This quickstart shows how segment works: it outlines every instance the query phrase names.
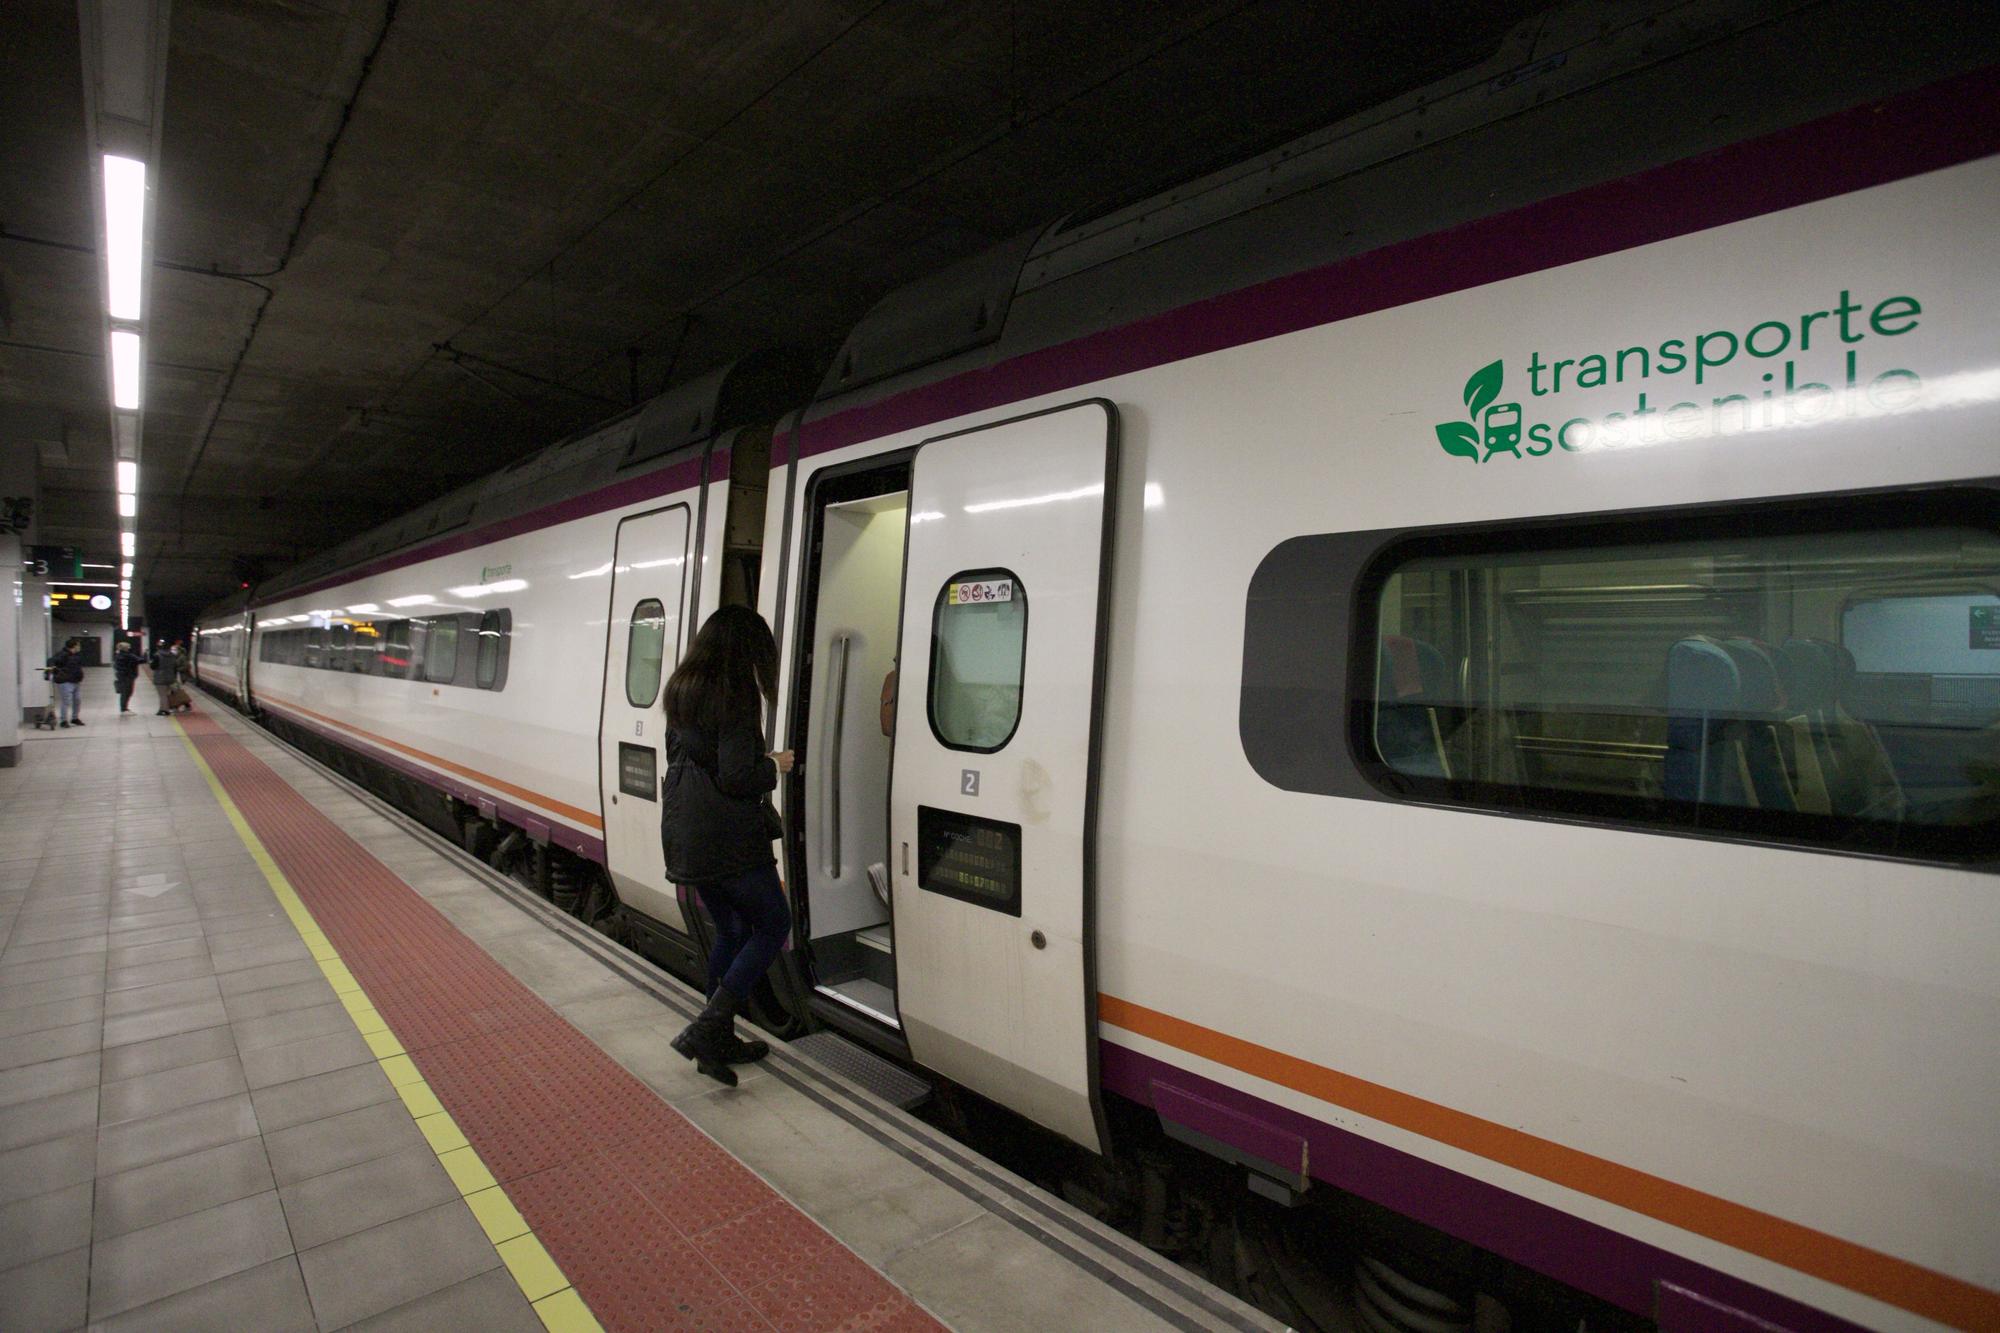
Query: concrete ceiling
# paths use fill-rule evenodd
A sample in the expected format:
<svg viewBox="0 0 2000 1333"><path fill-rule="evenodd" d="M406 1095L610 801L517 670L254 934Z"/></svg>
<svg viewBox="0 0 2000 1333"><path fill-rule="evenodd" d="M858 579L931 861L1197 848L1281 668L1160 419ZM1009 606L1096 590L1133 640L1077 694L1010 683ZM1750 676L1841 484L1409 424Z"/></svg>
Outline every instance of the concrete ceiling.
<svg viewBox="0 0 2000 1333"><path fill-rule="evenodd" d="M1213 166L1483 57L1537 0L1334 6L1319 0L1073 0L1053 5L942 0L687 0L671 5L580 0L174 0L155 229L136 581L157 623L435 496L665 387L758 349L786 345L826 355L865 309L893 287L1031 226ZM39 538L111 560L117 544L77 9L71 0L13 0L0 25L0 448L40 450Z"/></svg>

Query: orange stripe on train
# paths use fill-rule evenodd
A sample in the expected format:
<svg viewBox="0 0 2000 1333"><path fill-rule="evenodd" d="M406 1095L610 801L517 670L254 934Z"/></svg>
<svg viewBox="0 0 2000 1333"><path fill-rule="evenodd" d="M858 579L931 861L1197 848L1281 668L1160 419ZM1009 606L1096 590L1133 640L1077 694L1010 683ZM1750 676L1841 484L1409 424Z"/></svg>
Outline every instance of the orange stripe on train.
<svg viewBox="0 0 2000 1333"><path fill-rule="evenodd" d="M426 763L489 786L499 791L526 801L588 828L603 831L603 821L598 815L474 769L366 730L348 722L316 712L285 696L260 688L259 697L273 700L296 712Z"/></svg>
<svg viewBox="0 0 2000 1333"><path fill-rule="evenodd" d="M1099 994L1099 1019L1131 1032L1719 1242L1936 1321L1963 1328L2000 1328L2000 1293L1678 1183L1106 994Z"/></svg>

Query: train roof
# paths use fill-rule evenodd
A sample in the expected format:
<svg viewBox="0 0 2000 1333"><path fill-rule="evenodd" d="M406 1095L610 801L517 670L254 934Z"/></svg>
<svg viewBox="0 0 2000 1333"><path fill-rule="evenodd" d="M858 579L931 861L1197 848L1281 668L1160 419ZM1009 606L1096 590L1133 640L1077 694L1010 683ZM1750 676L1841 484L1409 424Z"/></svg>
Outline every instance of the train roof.
<svg viewBox="0 0 2000 1333"><path fill-rule="evenodd" d="M528 455L506 467L290 567L255 589L254 600L261 602L368 561L462 529L482 526L595 490L637 470L671 464L694 455L748 423L774 417L797 402L811 382L811 368L802 353L778 351L750 357L681 384L602 423ZM203 618L241 608L254 597L248 593L206 607Z"/></svg>
<svg viewBox="0 0 2000 1333"><path fill-rule="evenodd" d="M811 421L1226 294L1719 148L1976 68L1993 57L1990 46L1955 39L1954 14L1972 20L1977 4L1944 5L1926 34L1914 35L1890 5L1838 41L1803 50L1796 40L1797 5L1751 0L1577 4L1536 15L1515 29L1485 61L1270 150L1141 199L1067 217L1036 233L1022 235L892 293L855 325L801 420ZM1771 70L1769 78L1742 77L1751 68Z"/></svg>
<svg viewBox="0 0 2000 1333"><path fill-rule="evenodd" d="M890 293L856 324L820 379L804 355L773 351L714 371L288 569L254 590L260 601L432 538L495 521L607 485L631 468L679 461L732 429L797 408L804 423L1244 288L1746 139L1935 80L1980 63L1981 51L1953 46L1947 22L1898 35L1858 32L1825 52L1796 50L1781 22L1790 6L1757 0L1637 1L1620 5L1582 4L1536 16L1511 33L1485 61L1278 147L1131 203L1118 202L1023 234ZM1702 106L1703 117L1636 117L1615 136L1595 133L1588 153L1565 151L1605 108L1590 95L1615 86L1622 106ZM1718 45L1733 40L1771 48L1768 62L1749 52L1716 59ZM1774 70L1766 80L1739 77L1743 59ZM1537 151L1538 136L1554 135L1556 151Z"/></svg>

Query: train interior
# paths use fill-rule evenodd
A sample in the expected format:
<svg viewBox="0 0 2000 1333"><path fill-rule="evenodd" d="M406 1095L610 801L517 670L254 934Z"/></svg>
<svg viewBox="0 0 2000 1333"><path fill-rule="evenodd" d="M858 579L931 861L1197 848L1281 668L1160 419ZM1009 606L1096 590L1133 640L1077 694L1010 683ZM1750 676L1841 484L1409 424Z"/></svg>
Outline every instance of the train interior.
<svg viewBox="0 0 2000 1333"><path fill-rule="evenodd" d="M894 688L905 537L909 513L906 468L871 474L823 489L815 506L811 570L801 632L810 649L800 665L792 737L806 739L793 790L804 811L801 867L810 952L820 994L892 1027L899 1026L895 998L894 942L889 893L888 809Z"/></svg>
<svg viewBox="0 0 2000 1333"><path fill-rule="evenodd" d="M1414 559L1389 576L1380 596L1375 739L1379 756L1399 773L1511 790L1544 807L1622 798L1700 816L1718 806L1829 817L1878 841L1912 829L1964 826L1991 819L2000 800L2000 538L1979 528L1949 527L1660 543L1583 551L1529 551Z"/></svg>

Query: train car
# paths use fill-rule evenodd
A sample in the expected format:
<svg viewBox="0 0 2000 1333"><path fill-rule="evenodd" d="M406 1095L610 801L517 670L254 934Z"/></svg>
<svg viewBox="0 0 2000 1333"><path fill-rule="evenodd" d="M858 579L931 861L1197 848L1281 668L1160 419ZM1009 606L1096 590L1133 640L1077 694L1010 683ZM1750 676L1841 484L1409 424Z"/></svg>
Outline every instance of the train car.
<svg viewBox="0 0 2000 1333"><path fill-rule="evenodd" d="M187 644L189 673L198 685L235 706L248 708L252 616L248 609L251 594L246 591L206 608Z"/></svg>
<svg viewBox="0 0 2000 1333"><path fill-rule="evenodd" d="M1499 1299L1521 1327L1900 1328L2000 1326L2000 973L2000 449L1999 52L1978 5L1912 27L1896 5L1576 10L1539 19L1478 69L1161 196L1067 220L893 295L853 332L804 408L723 414L724 373L256 589L249 706L405 782L428 818L694 977L703 923L659 870L659 685L697 620L722 602L754 601L779 634L782 684L771 735L804 756L780 792L794 944L758 1014L781 1030L833 1025L1114 1163L1147 1131L1201 1153L1304 1228L1367 1217L1353 1297L1369 1327L1471 1324L1476 1294ZM1120 1207L1160 1220L1143 1182Z"/></svg>

